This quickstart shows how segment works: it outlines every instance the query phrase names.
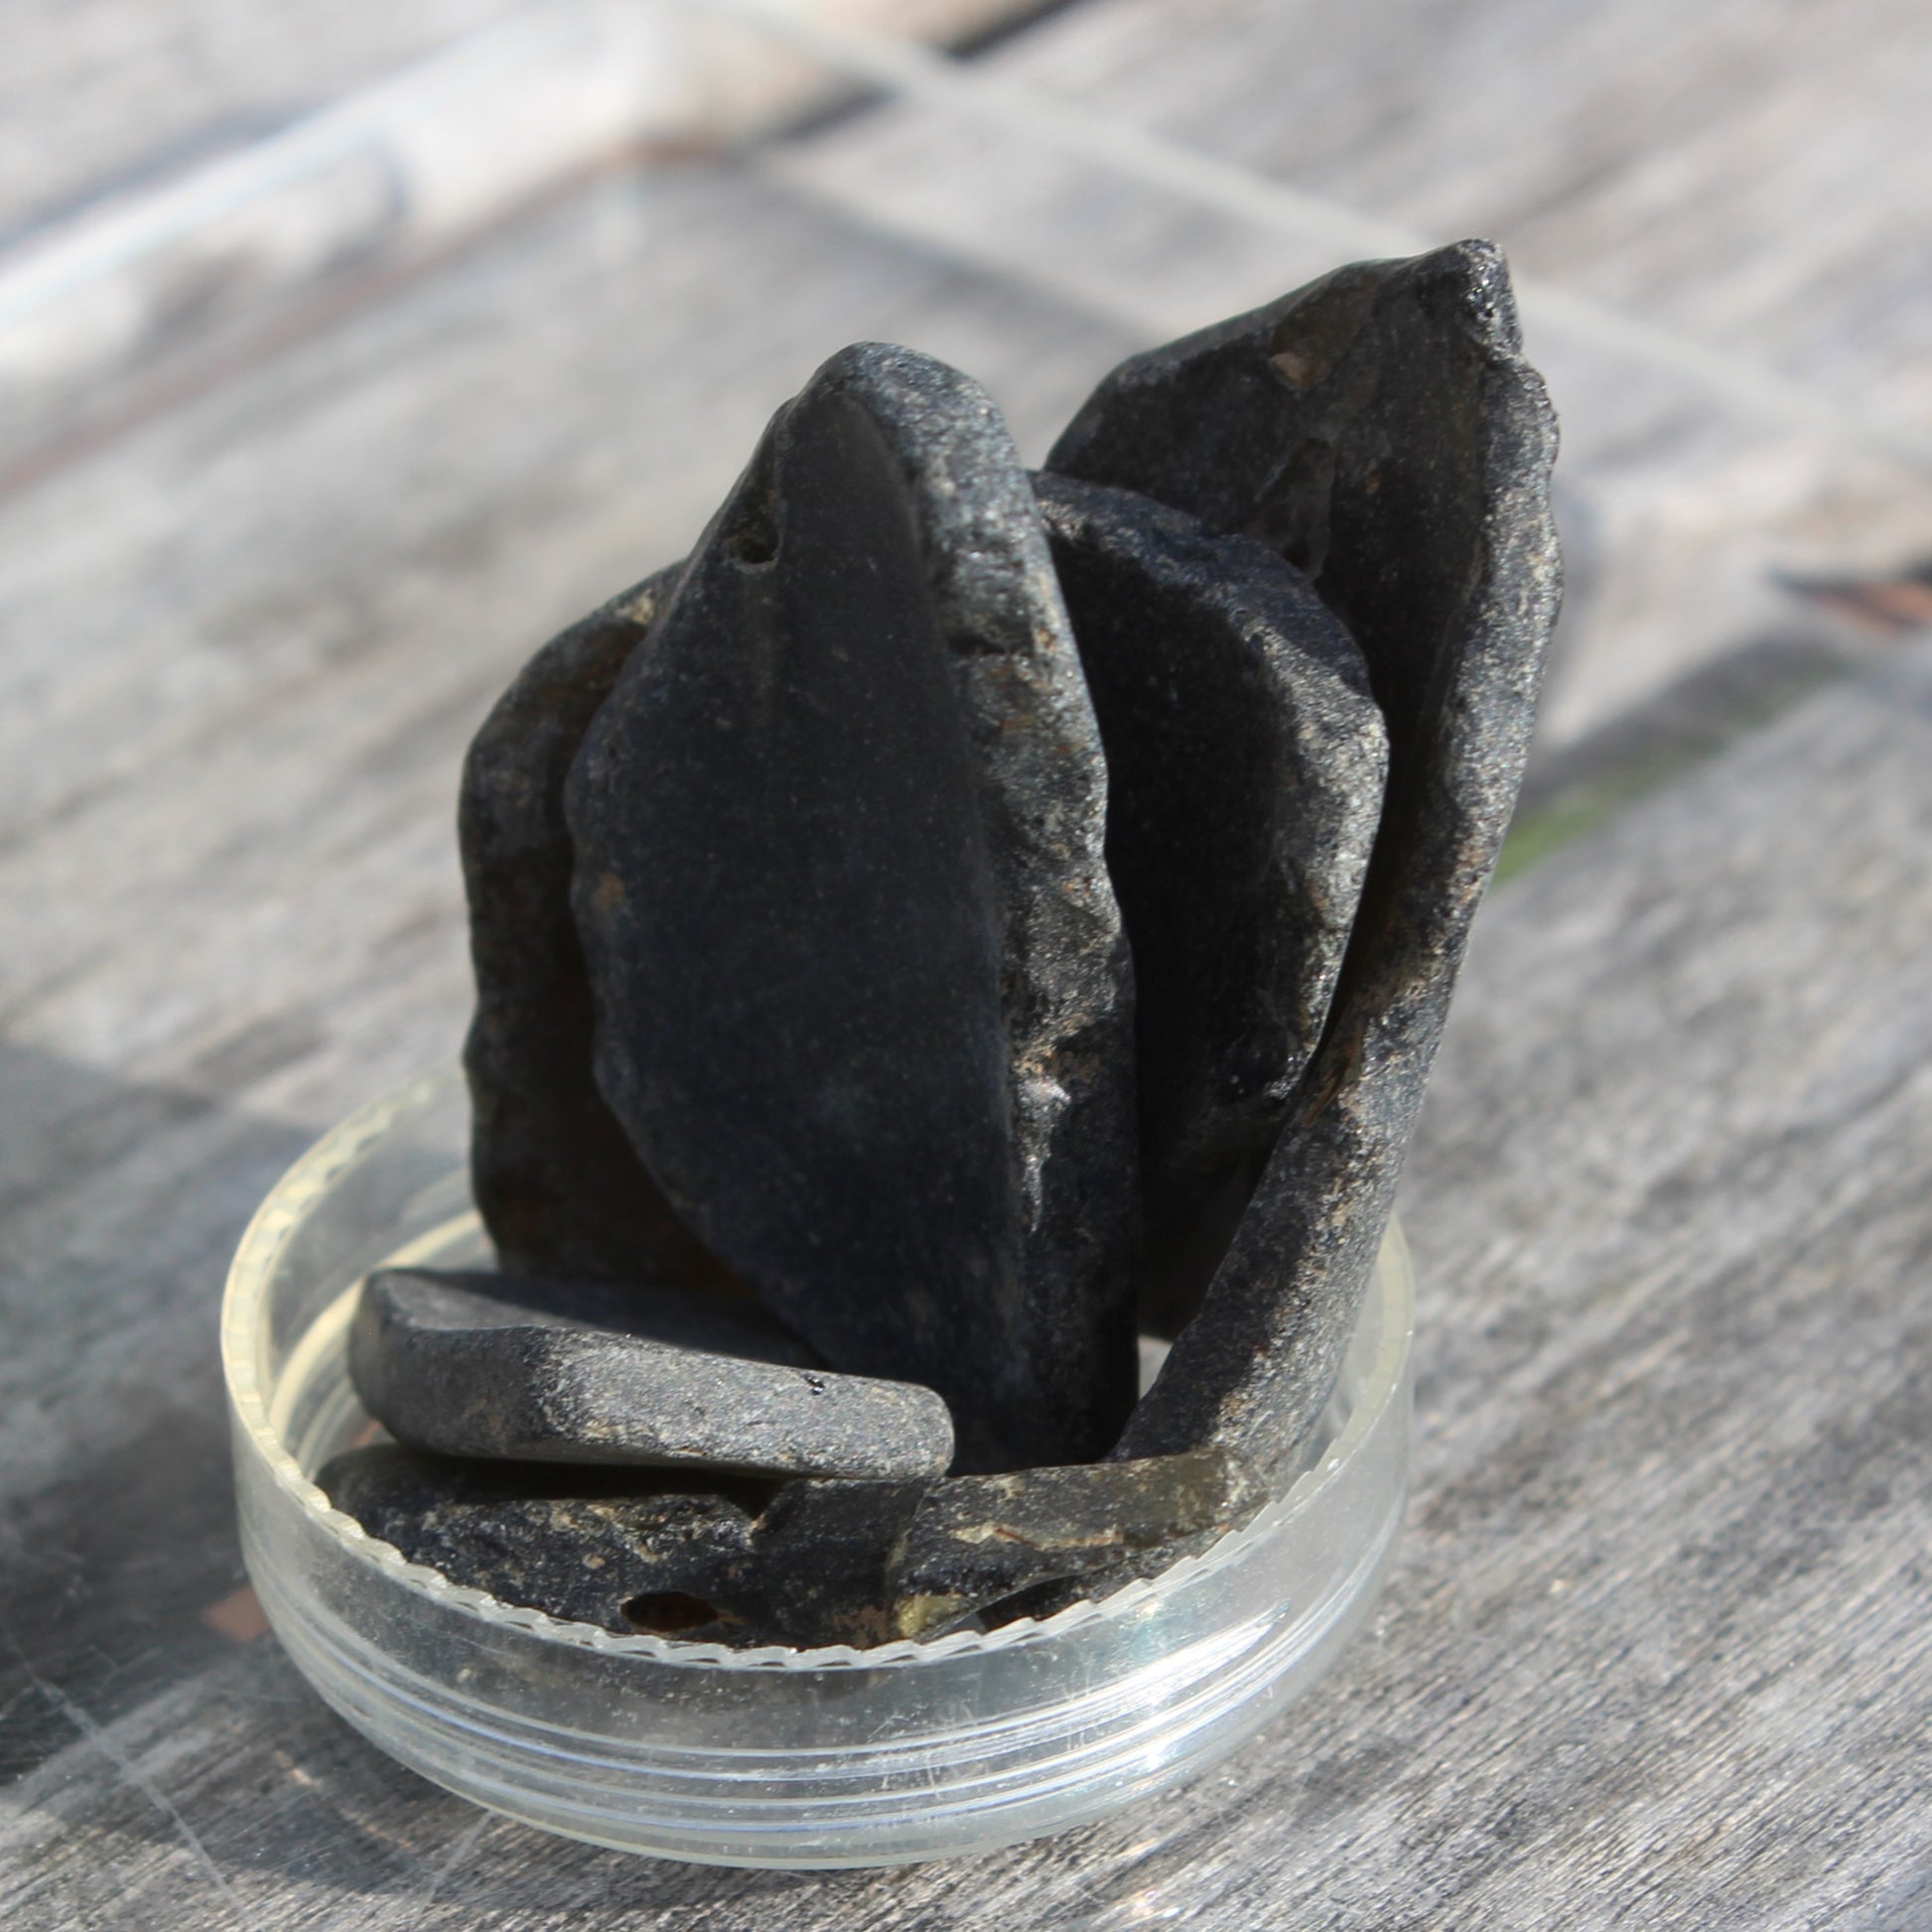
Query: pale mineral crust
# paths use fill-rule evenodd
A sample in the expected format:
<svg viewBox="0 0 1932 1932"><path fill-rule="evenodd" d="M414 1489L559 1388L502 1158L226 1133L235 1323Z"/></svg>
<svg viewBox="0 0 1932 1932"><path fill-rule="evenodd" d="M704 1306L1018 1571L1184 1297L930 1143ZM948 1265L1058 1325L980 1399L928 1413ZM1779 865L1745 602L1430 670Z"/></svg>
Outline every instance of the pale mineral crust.
<svg viewBox="0 0 1932 1932"><path fill-rule="evenodd" d="M1105 1452L1135 1396L1130 1298L1137 1227L1128 954L1104 864L1105 772L1097 732L1032 490L995 409L974 383L929 357L871 344L836 355L779 415L587 737L566 791L577 864L574 902L596 1004L598 1087L681 1216L782 1318L842 1368L928 1384L954 1409L966 1468L1078 1460Z"/></svg>
<svg viewBox="0 0 1932 1932"><path fill-rule="evenodd" d="M1522 771L1544 653L1559 602L1560 564L1547 493L1556 430L1541 380L1524 361L1504 264L1492 244L1468 241L1412 260L1351 266L1270 306L1124 363L1084 407L1048 458L1053 472L1146 494L1197 517L1211 532L1251 536L1306 571L1361 650L1391 741L1387 798L1359 913L1321 1046L1292 1102L1287 1127L1204 1302L1125 1432L1116 1453L1135 1456L1208 1447L1233 1449L1264 1470L1282 1470L1324 1407L1370 1275L1473 912L1500 847Z"/></svg>
<svg viewBox="0 0 1932 1932"><path fill-rule="evenodd" d="M350 1375L366 1409L400 1441L422 1450L498 1459L652 1465L722 1473L888 1478L941 1475L953 1459L953 1433L945 1406L932 1391L905 1383L834 1373L753 1305L721 1297L625 1285L621 1312L604 1308L619 1292L580 1294L571 1285L380 1270L365 1281L349 1338ZM621 1325L604 1325L590 1317L617 1312Z"/></svg>
<svg viewBox="0 0 1932 1932"><path fill-rule="evenodd" d="M1150 1260L1142 1320L1171 1335L1191 1313L1280 1132L1291 1095L1318 1041L1354 916L1381 806L1388 745L1359 652L1303 573L1250 537L1209 535L1194 518L1134 492L1043 474L1035 482L1105 748L1110 781L1106 860L1134 953L1139 1121Z"/></svg>
<svg viewBox="0 0 1932 1932"><path fill-rule="evenodd" d="M567 1278L697 1283L722 1273L664 1199L597 1089L592 1071L593 1007L570 901L572 850L561 799L565 776L587 729L677 579L676 568L655 574L561 633L536 654L495 705L470 747L460 793L459 830L470 916L478 1004L464 1052L473 1105L472 1173L476 1203L506 1269Z"/></svg>

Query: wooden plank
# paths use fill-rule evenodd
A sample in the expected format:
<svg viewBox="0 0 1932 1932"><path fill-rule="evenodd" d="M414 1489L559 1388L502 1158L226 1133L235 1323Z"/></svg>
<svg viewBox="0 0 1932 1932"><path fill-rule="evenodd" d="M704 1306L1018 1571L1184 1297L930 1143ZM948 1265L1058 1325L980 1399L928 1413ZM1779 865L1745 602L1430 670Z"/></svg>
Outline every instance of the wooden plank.
<svg viewBox="0 0 1932 1932"><path fill-rule="evenodd" d="M23 1783L0 1847L0 1895L9 1925L671 1925L908 1926L1124 1927L1180 1915L1212 1932L1266 1924L1882 1926L1913 1922L1932 1863L1932 1640L1923 1558L1932 1516L1924 1270L1932 1242L1932 653L1920 648L1884 678L1833 691L1500 896L1486 913L1405 1198L1423 1281L1418 1486L1407 1541L1382 1611L1331 1682L1217 1776L1130 1817L975 1863L885 1873L765 1877L624 1861L482 1818L382 1762L308 1698L269 1640L242 1645L107 1725L53 1701L75 1737Z"/></svg>
<svg viewBox="0 0 1932 1932"><path fill-rule="evenodd" d="M596 172L644 154L715 147L852 97L852 84L762 35L648 0L531 0L299 113L254 102L253 126L232 116L200 129L205 151L100 183L75 206L0 238L0 487L101 436L162 393L212 380L263 345L386 291L395 281ZM937 38L996 30L1013 0L809 0L813 19ZM383 43L353 7L334 27L310 83ZM64 118L38 99L29 115L56 158L87 145L88 116ZM138 81L117 138L180 113L178 102L156 107ZM122 8L89 19L126 40L142 80L141 32ZM39 42L68 47L76 37L62 20L40 21ZM280 65L254 50L264 82Z"/></svg>
<svg viewBox="0 0 1932 1932"><path fill-rule="evenodd" d="M8 60L0 71L0 248L15 235L126 186L158 183L219 152L255 139L301 113L384 81L397 70L521 13L530 19L569 8L535 0L337 0L294 33L274 0L95 0L81 9L61 0L14 0L8 11ZM710 102L701 109L739 129L822 88L824 73L780 55L768 40L734 37L729 45L693 49ZM972 37L1027 9L1011 0L810 0L817 15L934 41ZM612 57L623 52L618 37L665 11L644 0L588 1ZM549 51L538 37L530 48L539 60ZM581 84L594 91L601 76L586 73Z"/></svg>
<svg viewBox="0 0 1932 1932"><path fill-rule="evenodd" d="M77 8L63 0L17 0L8 9L8 58L0 72L0 232L55 211L112 184L204 153L357 84L508 10L511 0L339 0L292 34L286 15L272 5L224 0L108 0Z"/></svg>

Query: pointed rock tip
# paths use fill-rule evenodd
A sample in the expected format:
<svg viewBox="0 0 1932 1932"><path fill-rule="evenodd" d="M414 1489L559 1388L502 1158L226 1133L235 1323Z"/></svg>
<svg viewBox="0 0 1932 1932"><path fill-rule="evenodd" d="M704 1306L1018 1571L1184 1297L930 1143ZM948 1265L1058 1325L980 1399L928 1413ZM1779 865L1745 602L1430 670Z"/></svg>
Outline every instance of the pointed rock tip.
<svg viewBox="0 0 1932 1932"><path fill-rule="evenodd" d="M1440 277L1453 289L1462 313L1478 341L1492 352L1513 358L1520 357L1522 345L1519 315L1507 260L1499 244L1487 237L1466 238L1415 258L1414 265L1421 275Z"/></svg>

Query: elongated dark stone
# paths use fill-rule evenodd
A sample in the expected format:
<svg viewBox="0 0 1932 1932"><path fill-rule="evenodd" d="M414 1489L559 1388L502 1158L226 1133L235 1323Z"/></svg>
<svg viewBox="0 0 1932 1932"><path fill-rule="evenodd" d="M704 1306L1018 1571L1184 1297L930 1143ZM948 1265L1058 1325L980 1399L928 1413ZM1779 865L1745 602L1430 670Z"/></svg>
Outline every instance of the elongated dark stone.
<svg viewBox="0 0 1932 1932"><path fill-rule="evenodd" d="M472 1176L478 1207L506 1269L568 1278L700 1283L722 1273L664 1199L597 1089L592 1070L593 1011L569 897L573 853L561 801L564 779L586 730L677 578L674 568L650 577L564 631L537 653L493 708L469 750L460 796L459 829L470 915L478 1004L464 1052L473 1105Z"/></svg>
<svg viewBox="0 0 1932 1932"><path fill-rule="evenodd" d="M1382 800L1388 746L1359 652L1303 574L1251 538L1209 536L1193 518L1133 492L1042 474L1035 484L1104 743L1110 775L1107 862L1134 952L1140 1134L1151 1263L1142 1320L1170 1334L1192 1312L1232 1230L1224 1217L1244 1204L1279 1133L1292 1094L1319 1038L1360 894Z"/></svg>
<svg viewBox="0 0 1932 1932"><path fill-rule="evenodd" d="M643 1630L736 1642L759 1641L762 1634L721 1610L713 1599L747 1564L752 1524L772 1493L768 1485L716 1483L692 1490L671 1473L457 1460L384 1445L346 1451L325 1466L316 1479L333 1504L411 1561L506 1603L629 1635Z"/></svg>
<svg viewBox="0 0 1932 1932"><path fill-rule="evenodd" d="M1289 1123L1202 1307L1126 1430L1117 1453L1136 1456L1214 1445L1237 1449L1261 1469L1282 1469L1326 1403L1379 1244L1474 909L1493 867L1521 777L1544 654L1560 597L1560 561L1547 493L1556 429L1541 380L1524 361L1505 266L1493 244L1468 241L1413 260L1349 266L1277 303L1127 362L1103 383L1050 454L1049 469L1090 482L1134 489L1194 515L1212 532L1251 535L1305 570L1361 649L1391 739L1387 803L1324 1041L1292 1103Z"/></svg>
<svg viewBox="0 0 1932 1932"><path fill-rule="evenodd" d="M1137 1224L1128 956L1104 864L1105 763L1036 508L1004 427L978 386L930 358L873 344L842 351L778 417L586 739L566 794L577 859L575 906L596 998L599 1088L683 1218L785 1320L841 1369L921 1382L946 1398L969 1469L1081 1459L1105 1451L1135 1395L1130 1289Z"/></svg>
<svg viewBox="0 0 1932 1932"><path fill-rule="evenodd" d="M503 1601L626 1633L640 1630L732 1645L871 1646L1028 1614L1030 1593L1044 1611L1078 1597L1083 1580L1117 1571L1125 1556L1158 1566L1205 1545L1257 1507L1262 1494L1231 1458L1217 1452L931 1481L793 1481L776 1488L725 1481L698 1490L648 1472L464 1462L385 1446L348 1451L326 1466L317 1480L336 1505L410 1559Z"/></svg>
<svg viewBox="0 0 1932 1932"><path fill-rule="evenodd" d="M500 1459L651 1465L758 1475L897 1478L941 1475L953 1457L953 1431L943 1403L928 1388L832 1372L751 1304L711 1295L627 1286L621 1328L583 1318L620 1293L574 1295L569 1285L533 1283L516 1282L379 1270L364 1285L350 1338L350 1374L366 1408L403 1444L433 1452Z"/></svg>

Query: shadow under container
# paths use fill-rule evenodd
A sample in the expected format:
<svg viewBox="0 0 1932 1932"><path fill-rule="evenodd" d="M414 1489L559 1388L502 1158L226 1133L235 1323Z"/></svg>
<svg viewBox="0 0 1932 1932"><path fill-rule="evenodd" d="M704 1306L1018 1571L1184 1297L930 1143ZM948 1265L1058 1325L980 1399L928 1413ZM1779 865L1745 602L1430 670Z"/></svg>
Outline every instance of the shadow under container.
<svg viewBox="0 0 1932 1932"><path fill-rule="evenodd" d="M313 1474L369 1428L346 1375L346 1329L361 1277L379 1265L489 1265L467 1185L468 1095L454 1066L365 1107L301 1159L260 1207L237 1252L223 1306L222 1332L244 1559L270 1623L297 1666L332 1708L385 1751L454 1792L542 1829L624 1850L702 1863L782 1867L874 1865L970 1854L1091 1820L1202 1772L1320 1677L1369 1610L1391 1554L1407 1496L1413 1283L1399 1231L1388 1236L1319 1438L1283 1497L1201 1556L1048 1619L868 1649L738 1650L646 1634L623 1636L505 1604L412 1563L329 1505Z"/></svg>

